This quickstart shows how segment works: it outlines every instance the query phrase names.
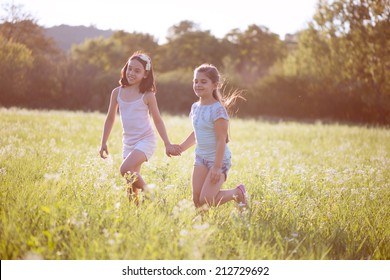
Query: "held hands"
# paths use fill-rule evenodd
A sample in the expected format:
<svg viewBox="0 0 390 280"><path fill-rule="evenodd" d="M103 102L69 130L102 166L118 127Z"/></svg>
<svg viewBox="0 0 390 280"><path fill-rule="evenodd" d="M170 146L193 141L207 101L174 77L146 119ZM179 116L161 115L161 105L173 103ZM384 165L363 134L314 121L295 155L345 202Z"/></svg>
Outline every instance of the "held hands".
<svg viewBox="0 0 390 280"><path fill-rule="evenodd" d="M168 157L175 156L180 156L182 151L180 145L175 145L169 144L167 145L166 146L166 154ZM106 159L108 156L108 149L106 144L102 144L100 150L99 149L100 156L101 158Z"/></svg>
<svg viewBox="0 0 390 280"><path fill-rule="evenodd" d="M180 146L181 145L173 144L169 144L167 145L166 146L166 154L168 157L175 156L180 156L182 152L182 150Z"/></svg>

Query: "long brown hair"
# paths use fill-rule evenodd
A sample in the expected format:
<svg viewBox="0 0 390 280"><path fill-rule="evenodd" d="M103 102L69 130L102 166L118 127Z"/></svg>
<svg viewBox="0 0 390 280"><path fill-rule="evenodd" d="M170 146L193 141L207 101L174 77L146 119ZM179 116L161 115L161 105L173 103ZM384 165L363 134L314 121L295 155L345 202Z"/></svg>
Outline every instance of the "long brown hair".
<svg viewBox="0 0 390 280"><path fill-rule="evenodd" d="M126 63L121 70L121 79L119 80L119 84L123 87L129 86L129 83L127 79L126 74L129 62L130 61L135 59L140 62L143 66L147 74L146 73L146 78L142 80L139 86L140 90L141 93L150 92L158 93L157 92L154 76L153 67L150 57L145 53L141 51L136 51L127 61ZM140 57L146 56L149 58L150 62L150 70L146 70L147 61L146 61Z"/></svg>
<svg viewBox="0 0 390 280"><path fill-rule="evenodd" d="M210 64L202 64L194 70L194 74L198 73L204 73L213 83L217 83L217 88L213 92L213 97L223 105L230 115L233 113L233 107L238 99L247 100L243 96L243 91L238 89L230 90L229 92L225 93L226 88L226 84L222 80L221 76L218 70L214 65Z"/></svg>
<svg viewBox="0 0 390 280"><path fill-rule="evenodd" d="M214 98L222 104L230 116L233 112L233 107L238 99L247 100L243 96L243 91L238 89L232 90L227 93L224 92L226 88L223 82L220 74L218 70L214 65L210 64L202 64L194 70L194 77L198 73L204 73L212 82L217 84L216 90L214 89L212 94ZM226 139L226 143L230 142L229 141L229 131ZM223 93L222 95L221 90ZM229 129L230 132L230 126Z"/></svg>

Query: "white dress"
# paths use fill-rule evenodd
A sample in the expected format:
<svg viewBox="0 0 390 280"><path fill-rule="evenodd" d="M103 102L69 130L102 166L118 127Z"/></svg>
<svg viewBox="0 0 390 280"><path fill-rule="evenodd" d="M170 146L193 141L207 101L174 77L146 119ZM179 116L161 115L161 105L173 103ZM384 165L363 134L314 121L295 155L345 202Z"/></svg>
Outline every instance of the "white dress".
<svg viewBox="0 0 390 280"><path fill-rule="evenodd" d="M123 132L123 158L126 158L133 150L138 150L143 152L148 160L150 159L157 147L157 139L154 131L152 125L148 107L144 101L144 95L135 101L129 102L124 101L121 97L121 88L119 88L119 92L117 97Z"/></svg>

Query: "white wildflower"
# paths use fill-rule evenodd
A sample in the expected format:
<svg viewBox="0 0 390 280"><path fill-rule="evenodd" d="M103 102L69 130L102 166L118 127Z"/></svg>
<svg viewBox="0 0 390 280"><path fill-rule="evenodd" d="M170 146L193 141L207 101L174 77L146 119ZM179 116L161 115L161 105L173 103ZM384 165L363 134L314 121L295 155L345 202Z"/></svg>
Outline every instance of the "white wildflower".
<svg viewBox="0 0 390 280"><path fill-rule="evenodd" d="M7 171L6 173L6 168L4 167L2 168L0 168L0 175L6 175Z"/></svg>
<svg viewBox="0 0 390 280"><path fill-rule="evenodd" d="M28 260L43 260L43 259L42 255L39 254L35 252L31 251L30 251L28 252L27 252L23 258L23 259Z"/></svg>
<svg viewBox="0 0 390 280"><path fill-rule="evenodd" d="M60 173L47 173L45 174L44 175L44 179L47 181L52 181L56 182L59 181L61 176Z"/></svg>
<svg viewBox="0 0 390 280"><path fill-rule="evenodd" d="M164 188L167 190L174 188L174 185L168 185Z"/></svg>
<svg viewBox="0 0 390 280"><path fill-rule="evenodd" d="M203 223L205 224L197 224L193 225L193 228L197 230L204 230L209 228L209 224L207 223Z"/></svg>

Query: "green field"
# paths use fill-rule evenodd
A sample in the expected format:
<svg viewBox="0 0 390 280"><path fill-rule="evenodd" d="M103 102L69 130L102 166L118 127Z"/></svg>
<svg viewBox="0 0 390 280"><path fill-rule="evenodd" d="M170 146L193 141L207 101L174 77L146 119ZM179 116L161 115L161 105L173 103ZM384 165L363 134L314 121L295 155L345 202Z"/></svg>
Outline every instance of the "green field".
<svg viewBox="0 0 390 280"><path fill-rule="evenodd" d="M122 146L119 117L109 140L110 159L102 160L98 153L105 114L57 111L37 111L17 109L0 109L0 184L1 192L0 259L165 259L390 259L390 129L338 124L279 122L233 119L230 125L231 141L229 145L233 155L233 164L225 187L230 188L244 182L250 194L250 209L240 213L233 202L203 213L197 211L192 207L190 179L193 161L193 148L180 157L170 158L165 156L161 140L154 156L143 168L142 173L149 184L150 191L144 195L144 201L138 206L128 202L125 183L119 173ZM182 141L192 129L188 117L163 115L172 142Z"/></svg>

